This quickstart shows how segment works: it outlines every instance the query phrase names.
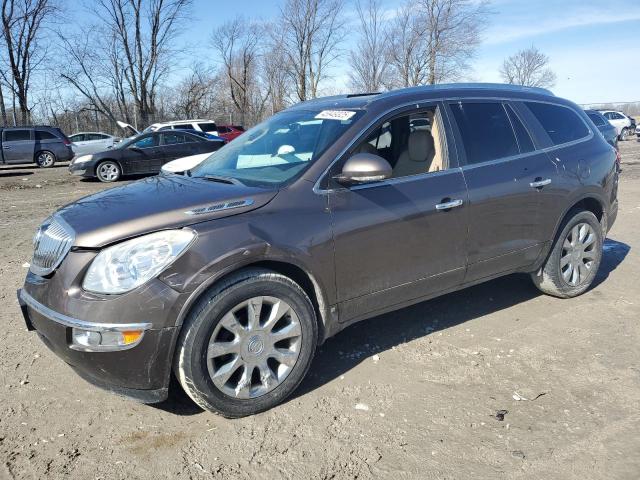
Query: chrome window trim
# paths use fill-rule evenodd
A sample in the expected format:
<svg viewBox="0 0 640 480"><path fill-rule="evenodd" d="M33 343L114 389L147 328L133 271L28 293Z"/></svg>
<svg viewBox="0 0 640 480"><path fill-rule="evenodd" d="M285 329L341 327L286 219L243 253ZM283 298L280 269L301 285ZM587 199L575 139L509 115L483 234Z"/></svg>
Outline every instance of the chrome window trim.
<svg viewBox="0 0 640 480"><path fill-rule="evenodd" d="M580 119L590 132L588 136L569 142L527 152L523 154L495 159L480 163L460 165L452 169L442 170L442 172L458 169L463 170L467 167L486 165L492 163L510 161L519 158L528 156L542 152L547 153L557 149L571 146L591 140L594 136L594 132L584 118L571 107L552 100L531 99L523 98L515 95L508 97L478 97L474 96L438 97L404 103L383 112L361 129L348 144L330 163L318 178L314 184L312 191L319 195L348 190L353 190L353 188L321 189L320 184L329 171L362 136L365 132L384 117L397 110L401 110L414 105L418 109L427 104L442 102L454 102L467 100L478 101L523 102L533 102L549 104L569 109ZM440 172L428 172L424 174L414 175L406 178L414 179ZM376 182L376 184L388 184L389 180L382 182ZM367 185L356 186L361 188ZM525 123L525 128L529 129Z"/></svg>
<svg viewBox="0 0 640 480"><path fill-rule="evenodd" d="M60 313L53 310L37 301L28 293L23 288L20 292L20 299L29 307L41 315L57 323L66 327L75 328L101 332L118 332L136 330L149 330L152 326L150 322L121 324L88 322L89 321L80 320Z"/></svg>

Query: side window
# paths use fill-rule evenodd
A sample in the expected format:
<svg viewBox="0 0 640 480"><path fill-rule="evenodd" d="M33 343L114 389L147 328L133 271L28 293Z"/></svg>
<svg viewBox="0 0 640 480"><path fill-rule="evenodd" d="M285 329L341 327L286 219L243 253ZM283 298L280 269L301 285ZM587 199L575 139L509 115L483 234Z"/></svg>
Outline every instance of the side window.
<svg viewBox="0 0 640 480"><path fill-rule="evenodd" d="M625 117L615 111L613 114L612 112L612 118L616 120L621 120Z"/></svg>
<svg viewBox="0 0 640 480"><path fill-rule="evenodd" d="M226 127L220 126L222 127L218 127L217 131L222 134L229 133L230 131L230 129ZM202 130L205 131L207 130ZM202 129L202 126L201 127Z"/></svg>
<svg viewBox="0 0 640 480"><path fill-rule="evenodd" d="M153 135L146 137L139 140L133 144L134 147L139 148L149 148L154 147L158 145L159 135Z"/></svg>
<svg viewBox="0 0 640 480"><path fill-rule="evenodd" d="M174 130L186 130L184 129L190 130L194 129L194 128L192 124L174 124L173 127Z"/></svg>
<svg viewBox="0 0 640 480"><path fill-rule="evenodd" d="M466 154L467 164L474 164L516 155L520 152L510 120L502 103L492 102L481 103L477 102L458 102L450 105L456 122L459 128Z"/></svg>
<svg viewBox="0 0 640 480"><path fill-rule="evenodd" d="M604 116L608 119L610 120L614 118L613 115L614 114L610 112L606 112L605 114L604 112Z"/></svg>
<svg viewBox="0 0 640 480"><path fill-rule="evenodd" d="M11 141L23 141L31 139L30 134L30 130L4 130L4 142Z"/></svg>
<svg viewBox="0 0 640 480"><path fill-rule="evenodd" d="M544 103L532 102L525 102L525 104L540 123L555 145L561 144L581 139L589 135L589 129L583 120L570 108L562 106Z"/></svg>
<svg viewBox="0 0 640 480"><path fill-rule="evenodd" d="M165 133L163 134L164 138L164 145L174 145L179 144L186 143L185 136L184 134L176 133Z"/></svg>
<svg viewBox="0 0 640 480"><path fill-rule="evenodd" d="M82 134L71 135L70 140L73 142L79 142L84 141L86 135Z"/></svg>
<svg viewBox="0 0 640 480"><path fill-rule="evenodd" d="M355 148L352 153L369 153L381 156L387 160L393 168L393 177L397 178L433 172L448 168L448 163L444 148L445 142L441 118L436 106L419 112L396 117L383 123Z"/></svg>
<svg viewBox="0 0 640 480"><path fill-rule="evenodd" d="M55 135L49 132L45 131L36 130L35 133L35 139L39 141L55 140L59 138L55 136Z"/></svg>
<svg viewBox="0 0 640 480"><path fill-rule="evenodd" d="M603 120L601 116L595 113L586 113L596 126L603 126L605 125L605 121Z"/></svg>
<svg viewBox="0 0 640 480"><path fill-rule="evenodd" d="M505 105L512 126L515 132L519 147L520 153L527 153L535 150L532 140L526 128L510 105Z"/></svg>
<svg viewBox="0 0 640 480"><path fill-rule="evenodd" d="M98 140L103 140L104 138L104 136L100 134L87 134L87 140L91 141Z"/></svg>
<svg viewBox="0 0 640 480"><path fill-rule="evenodd" d="M199 123L198 125L202 131L206 132L219 130L217 129L216 124L211 122L206 122L208 123Z"/></svg>

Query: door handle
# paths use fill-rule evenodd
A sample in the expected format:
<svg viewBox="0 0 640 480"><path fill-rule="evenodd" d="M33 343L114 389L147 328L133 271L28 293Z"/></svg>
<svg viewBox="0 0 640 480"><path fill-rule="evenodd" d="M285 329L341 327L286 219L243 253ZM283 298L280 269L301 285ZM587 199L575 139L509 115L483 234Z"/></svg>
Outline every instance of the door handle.
<svg viewBox="0 0 640 480"><path fill-rule="evenodd" d="M436 210L448 210L457 207L461 206L463 204L463 200L461 199L449 200L451 199L443 199L443 202L435 205Z"/></svg>
<svg viewBox="0 0 640 480"><path fill-rule="evenodd" d="M12 148L9 146L3 146L3 149L8 150Z"/></svg>
<svg viewBox="0 0 640 480"><path fill-rule="evenodd" d="M530 183L530 187L538 189L540 189L545 186L551 183L551 179L544 179L544 180L539 177L536 180Z"/></svg>

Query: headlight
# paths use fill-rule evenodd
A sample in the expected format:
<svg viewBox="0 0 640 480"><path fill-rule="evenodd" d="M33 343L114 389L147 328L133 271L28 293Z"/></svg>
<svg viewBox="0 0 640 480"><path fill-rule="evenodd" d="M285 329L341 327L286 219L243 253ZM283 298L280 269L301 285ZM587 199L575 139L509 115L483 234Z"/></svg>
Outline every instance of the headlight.
<svg viewBox="0 0 640 480"><path fill-rule="evenodd" d="M83 289L92 292L106 294L117 294L127 292L143 284L156 276L180 256L191 243L195 237L195 232L188 230L168 230L145 235L102 250L93 261L83 281Z"/></svg>
<svg viewBox="0 0 640 480"><path fill-rule="evenodd" d="M84 155L74 159L72 163L76 164L85 163L93 159L93 155Z"/></svg>

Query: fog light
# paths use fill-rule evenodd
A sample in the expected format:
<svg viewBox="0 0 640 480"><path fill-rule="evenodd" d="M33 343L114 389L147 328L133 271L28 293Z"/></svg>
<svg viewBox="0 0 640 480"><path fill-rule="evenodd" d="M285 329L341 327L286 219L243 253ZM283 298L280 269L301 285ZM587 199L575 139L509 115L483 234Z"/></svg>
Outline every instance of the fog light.
<svg viewBox="0 0 640 480"><path fill-rule="evenodd" d="M79 328L72 328L72 344L69 348L82 351L110 351L125 350L133 347L140 342L145 330L132 330L126 331L106 330L101 332L81 329Z"/></svg>

